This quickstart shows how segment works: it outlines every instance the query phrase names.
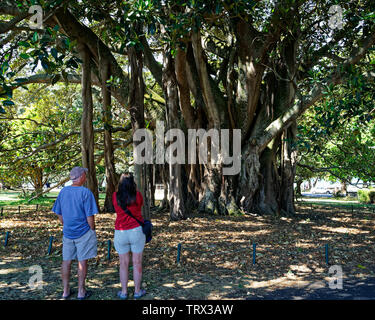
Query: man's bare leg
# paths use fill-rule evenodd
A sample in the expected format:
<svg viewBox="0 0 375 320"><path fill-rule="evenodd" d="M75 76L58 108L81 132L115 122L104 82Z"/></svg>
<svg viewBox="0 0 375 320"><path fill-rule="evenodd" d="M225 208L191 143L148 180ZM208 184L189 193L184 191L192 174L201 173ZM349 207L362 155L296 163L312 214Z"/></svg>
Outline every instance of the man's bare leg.
<svg viewBox="0 0 375 320"><path fill-rule="evenodd" d="M82 260L84 261L78 261L78 298L81 298L85 296L86 292L85 283L87 272L87 260Z"/></svg>
<svg viewBox="0 0 375 320"><path fill-rule="evenodd" d="M71 262L73 261L69 260L67 260L62 262L61 274L63 285L63 297L67 297L70 293L70 286L69 282L70 280Z"/></svg>

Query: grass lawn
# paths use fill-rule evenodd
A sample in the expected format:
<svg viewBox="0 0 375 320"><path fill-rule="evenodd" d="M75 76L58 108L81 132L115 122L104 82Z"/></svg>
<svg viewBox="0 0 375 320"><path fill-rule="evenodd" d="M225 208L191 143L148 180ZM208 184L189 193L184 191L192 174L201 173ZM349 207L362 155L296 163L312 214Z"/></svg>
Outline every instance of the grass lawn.
<svg viewBox="0 0 375 320"><path fill-rule="evenodd" d="M323 207L325 206L335 208L343 208L348 210L352 208L352 206L354 210L359 210L357 209L365 208L371 210L375 209L375 205L374 204L370 204L360 203L357 198L349 197L347 198L317 198L319 199L313 198L303 198L303 201L298 201L298 203L303 203L307 205L311 205Z"/></svg>
<svg viewBox="0 0 375 320"><path fill-rule="evenodd" d="M29 198L25 199L20 197L22 193L21 191L14 191L4 190L0 192L0 207L13 206L29 206L33 205L46 206L52 207L54 202L59 194L59 191L53 191L46 194L43 197L29 201ZM99 203L101 206L104 202L105 197L105 193L99 193Z"/></svg>

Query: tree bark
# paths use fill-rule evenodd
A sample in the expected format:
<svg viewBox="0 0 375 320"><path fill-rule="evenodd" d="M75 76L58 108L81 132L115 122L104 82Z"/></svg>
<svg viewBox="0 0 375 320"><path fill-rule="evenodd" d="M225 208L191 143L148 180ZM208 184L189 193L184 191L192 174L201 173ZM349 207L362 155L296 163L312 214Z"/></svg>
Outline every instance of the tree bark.
<svg viewBox="0 0 375 320"><path fill-rule="evenodd" d="M260 170L259 187L254 198L253 209L255 213L261 214L280 215L280 210L279 203L280 197L279 193L280 187L280 182L278 178L278 174L276 166L277 148L278 150L279 141L274 140L272 146L266 148L262 153L260 159Z"/></svg>
<svg viewBox="0 0 375 320"><path fill-rule="evenodd" d="M295 143L296 137L297 125L295 121L289 128L285 129L282 138L282 142L281 161L280 165L281 167L281 171L280 204L283 216L292 216L295 214L294 197L294 189L293 185L295 179L297 159L297 152Z"/></svg>
<svg viewBox="0 0 375 320"><path fill-rule="evenodd" d="M155 207L155 166L154 164L150 164L149 166L148 164L148 185L149 183L148 189L150 192L149 198L150 200L150 206L151 208Z"/></svg>
<svg viewBox="0 0 375 320"><path fill-rule="evenodd" d="M177 81L175 73L175 65L174 60L168 51L164 56L163 83L163 90L166 102L167 121L168 129L180 129L180 124L178 112L179 106L178 92ZM182 171L182 163L173 163L169 160L169 196L170 218L172 221L186 219L185 200L183 194ZM173 156L171 151L170 154L164 156L172 158ZM172 151L172 147L166 150Z"/></svg>
<svg viewBox="0 0 375 320"><path fill-rule="evenodd" d="M128 50L131 74L129 93L129 108L133 130L133 134L139 129L143 129L145 126L144 111L144 86L142 74L143 64L143 58L142 51L138 50L134 47L130 47ZM144 218L149 219L150 217L150 206L148 194L148 183L146 183L147 171L146 164L138 164L134 163L134 175L138 190L142 193L144 201L144 205L142 208L142 214ZM133 144L135 148L140 142L135 140Z"/></svg>
<svg viewBox="0 0 375 320"><path fill-rule="evenodd" d="M87 186L93 193L99 209L99 198L98 185L96 175L96 171L94 159L94 140L93 117L93 105L91 85L91 57L88 49L83 43L79 43L79 51L83 62L82 65L82 93L83 111L81 121L81 137L82 159L82 166L88 169L87 178Z"/></svg>
<svg viewBox="0 0 375 320"><path fill-rule="evenodd" d="M110 88L107 84L107 80L109 79L109 67L107 61L99 61L101 62L100 66L102 97L103 118L104 130L104 150L106 186L106 194L104 206L103 211L106 212L114 213L115 211L112 201L112 194L115 192L117 183L117 177L115 168L114 151L113 143L112 138L112 127L111 98L111 92Z"/></svg>

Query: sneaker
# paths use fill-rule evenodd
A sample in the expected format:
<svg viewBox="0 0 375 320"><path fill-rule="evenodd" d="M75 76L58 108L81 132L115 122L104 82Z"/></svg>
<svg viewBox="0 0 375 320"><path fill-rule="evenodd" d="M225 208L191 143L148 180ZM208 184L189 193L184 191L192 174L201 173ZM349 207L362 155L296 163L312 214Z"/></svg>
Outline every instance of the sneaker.
<svg viewBox="0 0 375 320"><path fill-rule="evenodd" d="M146 290L142 289L137 293L134 293L134 299L138 299L146 295Z"/></svg>

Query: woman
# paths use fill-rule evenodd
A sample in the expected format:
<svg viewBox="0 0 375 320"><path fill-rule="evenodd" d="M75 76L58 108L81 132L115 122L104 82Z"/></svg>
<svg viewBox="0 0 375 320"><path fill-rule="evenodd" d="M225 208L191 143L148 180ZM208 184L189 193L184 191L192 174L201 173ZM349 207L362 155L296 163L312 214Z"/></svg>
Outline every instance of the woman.
<svg viewBox="0 0 375 320"><path fill-rule="evenodd" d="M119 183L117 192L113 194L112 199L115 210L117 214L115 225L114 246L119 255L120 263L120 269L119 273L122 290L117 294L120 299L127 299L128 295L127 289L128 279L128 271L130 256L130 251L132 252L133 272L133 276L135 288L134 295L134 299L138 299L146 294L145 290L141 288L142 272L142 256L146 238L139 223L125 212L126 208L130 211L133 216L142 222L144 221L142 215L141 210L143 203L143 198L141 193L137 191L133 175L126 173L121 176Z"/></svg>

